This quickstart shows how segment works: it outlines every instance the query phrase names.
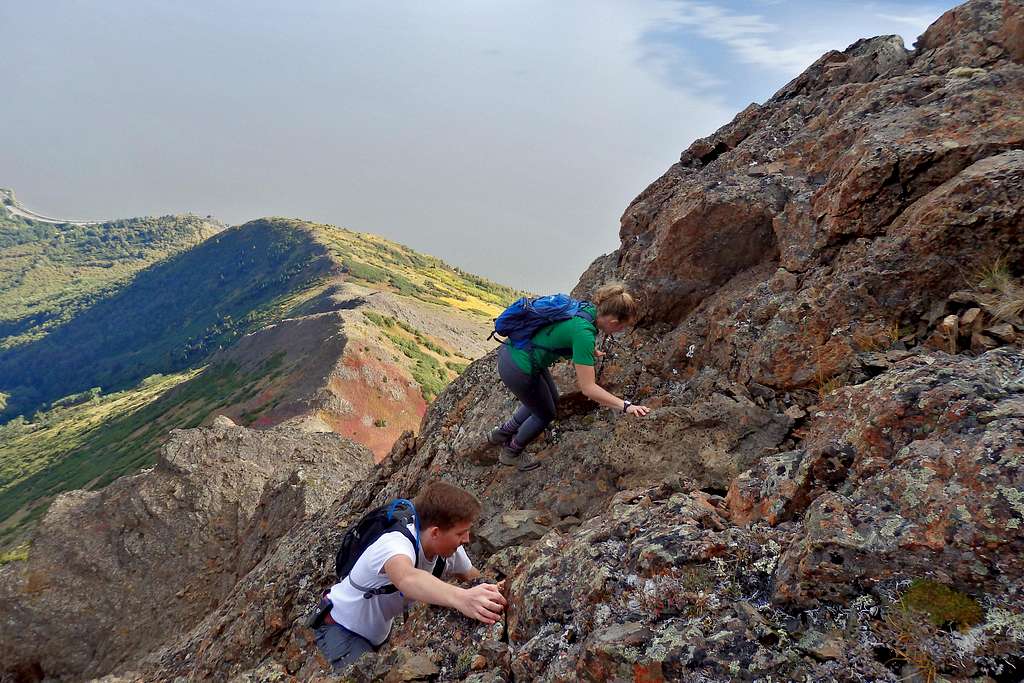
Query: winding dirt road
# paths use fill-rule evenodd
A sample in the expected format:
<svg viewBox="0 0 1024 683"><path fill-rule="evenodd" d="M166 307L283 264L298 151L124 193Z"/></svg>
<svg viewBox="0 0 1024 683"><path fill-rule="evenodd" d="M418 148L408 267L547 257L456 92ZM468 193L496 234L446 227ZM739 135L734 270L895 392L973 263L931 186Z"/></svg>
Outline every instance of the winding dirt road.
<svg viewBox="0 0 1024 683"><path fill-rule="evenodd" d="M108 221L95 220L93 221L87 221L68 219L61 219L49 217L39 214L28 209L23 206L9 193L4 191L0 191L0 203L10 214L35 221L44 222L54 224L67 224L79 226L98 225Z"/></svg>

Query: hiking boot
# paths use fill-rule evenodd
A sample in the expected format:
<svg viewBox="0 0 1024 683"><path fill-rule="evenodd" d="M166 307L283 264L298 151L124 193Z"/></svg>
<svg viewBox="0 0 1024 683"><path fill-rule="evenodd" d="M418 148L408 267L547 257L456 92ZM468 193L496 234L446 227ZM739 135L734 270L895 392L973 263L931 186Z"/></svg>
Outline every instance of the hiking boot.
<svg viewBox="0 0 1024 683"><path fill-rule="evenodd" d="M487 437L488 443L495 446L505 446L512 437L501 429L500 427L494 427L489 433Z"/></svg>
<svg viewBox="0 0 1024 683"><path fill-rule="evenodd" d="M520 471L529 471L540 467L541 463L533 458L525 452L515 452L506 446L501 449L499 460L500 464L507 466L515 467Z"/></svg>

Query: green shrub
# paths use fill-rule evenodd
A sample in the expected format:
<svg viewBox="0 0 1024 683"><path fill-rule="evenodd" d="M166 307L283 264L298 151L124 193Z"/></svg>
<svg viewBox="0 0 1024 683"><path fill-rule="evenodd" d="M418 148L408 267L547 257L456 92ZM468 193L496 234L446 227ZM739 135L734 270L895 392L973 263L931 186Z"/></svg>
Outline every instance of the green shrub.
<svg viewBox="0 0 1024 683"><path fill-rule="evenodd" d="M447 386L449 379L447 370L433 357L423 352L414 341L397 335L385 332L385 334L392 343L401 350L404 355L415 362L411 370L414 379L420 386L423 397L427 402L431 401Z"/></svg>
<svg viewBox="0 0 1024 683"><path fill-rule="evenodd" d="M970 597L943 584L928 579L919 579L914 581L900 600L899 605L904 611L911 610L927 615L930 622L936 626L952 625L961 629L980 623L984 616L982 607Z"/></svg>
<svg viewBox="0 0 1024 683"><path fill-rule="evenodd" d="M453 361L447 361L445 364L447 367L458 375L460 375L465 371L468 366L468 363L461 363Z"/></svg>
<svg viewBox="0 0 1024 683"><path fill-rule="evenodd" d="M0 552L0 566L13 562L20 561L25 561L28 559L29 549L29 543L24 543L14 548L6 551Z"/></svg>
<svg viewBox="0 0 1024 683"><path fill-rule="evenodd" d="M374 283L389 282L389 273L384 269L357 261L351 260L346 260L344 265L352 276L367 282Z"/></svg>

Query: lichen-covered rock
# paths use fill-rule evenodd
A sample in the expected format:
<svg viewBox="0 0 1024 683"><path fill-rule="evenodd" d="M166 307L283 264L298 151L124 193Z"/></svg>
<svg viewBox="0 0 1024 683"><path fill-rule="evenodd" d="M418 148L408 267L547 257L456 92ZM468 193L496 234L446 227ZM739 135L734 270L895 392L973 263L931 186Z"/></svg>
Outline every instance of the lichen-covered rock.
<svg viewBox="0 0 1024 683"><path fill-rule="evenodd" d="M828 441L849 454L844 477L815 496L812 489L802 496L813 501L804 519L802 535L784 557L777 580L777 596L806 605L823 596L832 600L853 596L881 580L896 576L925 576L1018 604L1024 594L1024 354L998 349L975 359L940 355L909 358L884 375L859 386L840 389L822 405L804 443L811 445L805 458L815 459L824 450L813 446ZM815 487L811 477L796 485Z"/></svg>
<svg viewBox="0 0 1024 683"><path fill-rule="evenodd" d="M537 510L516 510L499 515L493 518L482 527L477 535L481 544L489 554L511 546L525 545L544 536L550 525L550 519ZM546 527L539 522L548 522Z"/></svg>

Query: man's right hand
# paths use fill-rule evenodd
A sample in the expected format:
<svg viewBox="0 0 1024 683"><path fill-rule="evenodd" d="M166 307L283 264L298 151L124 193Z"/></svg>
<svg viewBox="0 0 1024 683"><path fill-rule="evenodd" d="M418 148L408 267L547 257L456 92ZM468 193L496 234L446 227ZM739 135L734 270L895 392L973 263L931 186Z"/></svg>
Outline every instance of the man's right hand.
<svg viewBox="0 0 1024 683"><path fill-rule="evenodd" d="M463 589L457 608L464 615L490 625L497 622L507 602L495 584L483 583L467 589Z"/></svg>

